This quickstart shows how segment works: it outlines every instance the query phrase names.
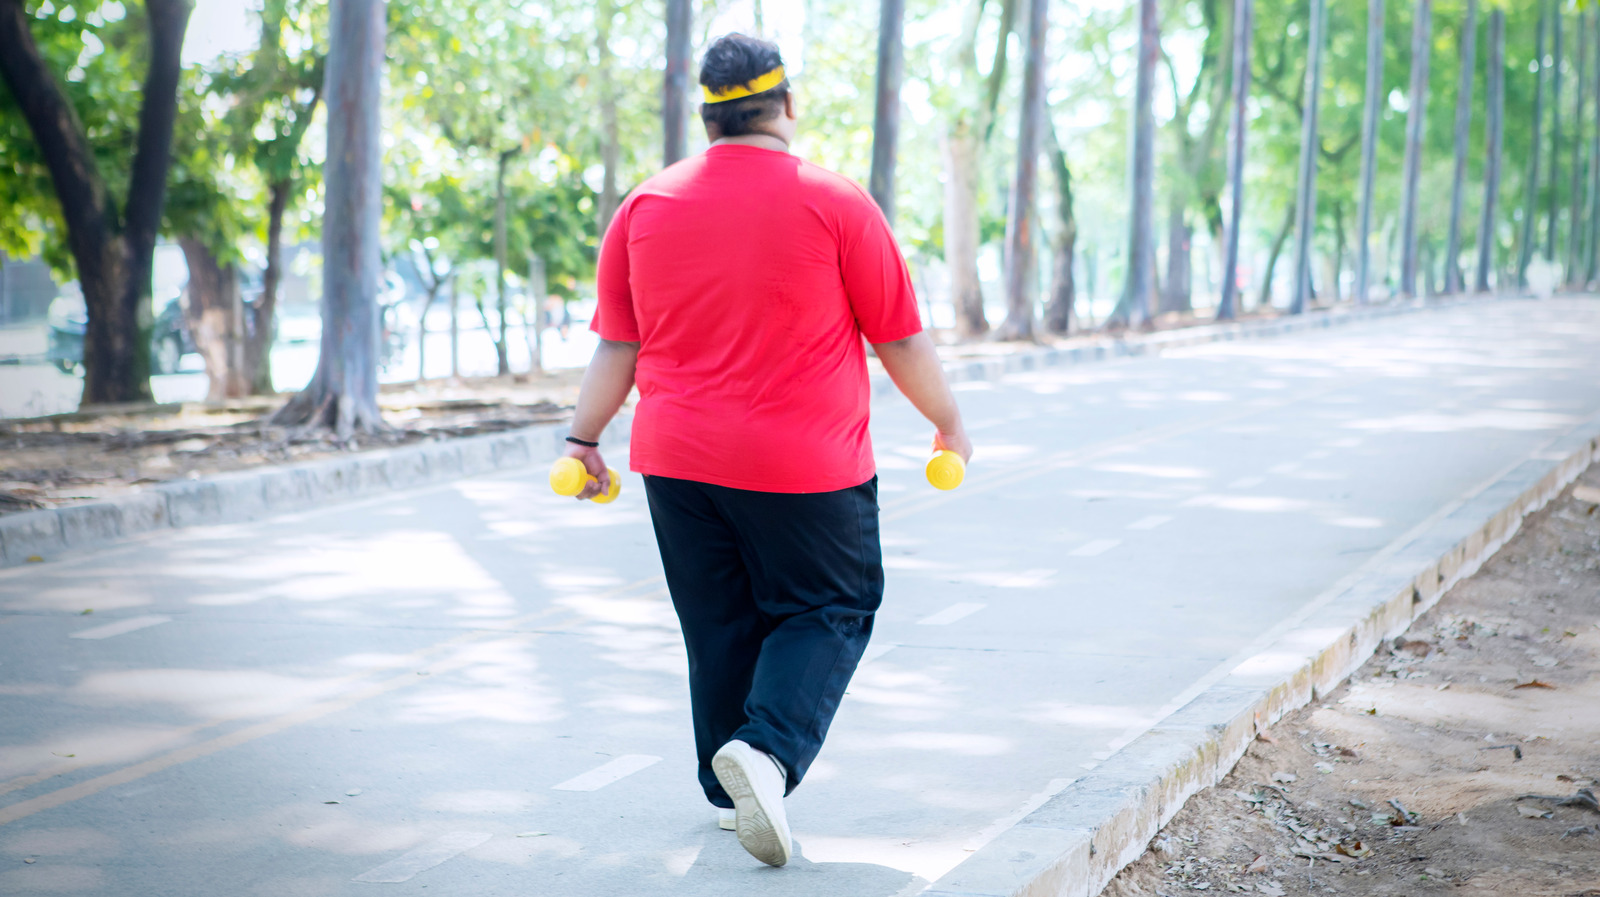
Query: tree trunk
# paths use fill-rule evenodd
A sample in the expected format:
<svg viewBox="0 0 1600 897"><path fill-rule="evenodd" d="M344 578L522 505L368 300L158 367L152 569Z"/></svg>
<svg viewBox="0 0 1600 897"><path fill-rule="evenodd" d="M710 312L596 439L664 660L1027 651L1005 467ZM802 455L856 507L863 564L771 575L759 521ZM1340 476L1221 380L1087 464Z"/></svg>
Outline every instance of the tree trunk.
<svg viewBox="0 0 1600 897"><path fill-rule="evenodd" d="M208 384L207 401L215 401L242 397L250 393L251 379L246 364L244 310L235 266L221 264L214 253L200 240L189 235L178 239L190 272L183 311L188 328L199 352L205 361Z"/></svg>
<svg viewBox="0 0 1600 897"><path fill-rule="evenodd" d="M449 330L450 340L450 375L452 380L460 380L459 323L460 312L459 307L459 293L454 282L449 287L450 297L450 326Z"/></svg>
<svg viewBox="0 0 1600 897"><path fill-rule="evenodd" d="M1562 137L1561 117L1562 17L1562 2L1555 2L1551 11L1552 60L1551 67L1551 123L1549 193L1547 209L1547 229L1544 248L1544 257L1547 262L1554 263L1557 239L1559 201L1557 186L1560 180L1560 152Z"/></svg>
<svg viewBox="0 0 1600 897"><path fill-rule="evenodd" d="M1502 154L1504 91L1504 40L1505 18L1503 9L1494 7L1490 15L1485 134L1486 151L1484 181L1484 199L1479 229L1476 286L1477 292L1487 292L1489 288L1489 274L1493 266L1495 251L1496 206L1500 186Z"/></svg>
<svg viewBox="0 0 1600 897"><path fill-rule="evenodd" d="M1006 282L1007 316L997 335L1001 340L1035 340L1035 302L1037 291L1037 188L1038 160L1043 143L1045 45L1048 29L1048 0L1029 0L1029 13L1018 140L1016 172L1012 183L1006 237Z"/></svg>
<svg viewBox="0 0 1600 897"><path fill-rule="evenodd" d="M1076 325L1074 261L1077 234L1071 173L1065 153L1059 142L1053 123L1047 113L1046 120L1047 153L1050 160L1056 188L1058 221L1052 244L1052 276L1049 297L1044 308L1043 327L1046 332L1057 335L1066 335L1074 330Z"/></svg>
<svg viewBox="0 0 1600 897"><path fill-rule="evenodd" d="M1418 248L1417 215L1418 192L1425 126L1431 40L1431 0L1415 0L1411 51L1411 73L1409 89L1401 223L1401 294L1408 298L1416 295L1417 253Z"/></svg>
<svg viewBox="0 0 1600 897"><path fill-rule="evenodd" d="M979 238L977 204L977 159L979 151L978 135L969 119L956 120L946 140L947 175L945 193L944 237L946 262L958 336L964 340L985 334L989 328L984 312L982 291L976 263Z"/></svg>
<svg viewBox="0 0 1600 897"><path fill-rule="evenodd" d="M1304 313L1312 292L1311 263L1312 243L1316 222L1316 181L1319 150L1319 125L1320 91L1324 48L1325 0L1311 0L1309 11L1307 64L1305 78L1304 107L1296 205L1296 222L1293 290L1288 311L1291 315Z"/></svg>
<svg viewBox="0 0 1600 897"><path fill-rule="evenodd" d="M1566 246L1565 281L1569 286L1577 286L1582 275L1579 263L1583 220L1583 204L1578 200L1582 186L1582 156L1585 140L1584 116L1588 83L1586 76L1586 60L1588 41L1587 26L1588 10L1580 9L1578 22L1576 75L1577 87L1568 197L1569 208L1568 241Z"/></svg>
<svg viewBox="0 0 1600 897"><path fill-rule="evenodd" d="M1333 215L1335 230L1335 249L1328 263L1329 272L1327 282L1328 299L1331 303L1340 301L1340 281L1342 273L1342 265L1346 242L1343 214L1343 200L1334 202Z"/></svg>
<svg viewBox="0 0 1600 897"><path fill-rule="evenodd" d="M869 190L892 227L895 216L895 180L900 112L900 98L904 57L903 38L904 0L881 0L876 83L876 102Z"/></svg>
<svg viewBox="0 0 1600 897"><path fill-rule="evenodd" d="M1445 259L1445 292L1454 294L1462 291L1463 283L1459 260L1462 208L1466 172L1475 66L1475 44L1477 21L1477 0L1468 0L1466 18L1459 39L1461 62L1454 133L1454 158L1453 181L1447 244Z"/></svg>
<svg viewBox="0 0 1600 897"><path fill-rule="evenodd" d="M420 251L423 264L417 266L419 273L427 277L423 283L426 293L426 300L419 318L418 358L418 383L427 380L426 352L427 315L436 301L439 294L449 281L449 277L442 275L435 264L430 250L424 245ZM452 359L454 364L454 354L452 350Z"/></svg>
<svg viewBox="0 0 1600 897"><path fill-rule="evenodd" d="M597 216L598 233L603 237L620 202L618 182L618 170L620 163L620 144L617 102L615 93L613 56L609 43L611 25L615 15L615 0L599 0L597 7L597 47L599 87L601 159L603 168L602 185L598 199Z"/></svg>
<svg viewBox="0 0 1600 897"><path fill-rule="evenodd" d="M1540 169L1545 73L1545 38L1551 6L1556 0L1541 3L1535 51L1536 81L1528 172L1526 183L1526 197L1523 214L1517 273L1518 286L1527 287L1527 271L1534 255L1534 220L1537 214Z"/></svg>
<svg viewBox="0 0 1600 897"><path fill-rule="evenodd" d="M1160 50L1159 39L1158 9L1156 0L1139 0L1139 35L1132 146L1130 220L1126 278L1123 293L1106 323L1144 328L1149 322L1151 285L1154 266L1153 227L1153 185L1154 123L1152 106L1156 65Z"/></svg>
<svg viewBox="0 0 1600 897"><path fill-rule="evenodd" d="M1587 203L1590 223L1587 236L1586 283L1593 284L1600 275L1600 229L1600 15L1593 15L1588 18L1597 24L1593 27L1585 25L1593 34L1595 41L1594 83L1592 92L1595 124L1591 130L1590 165Z"/></svg>
<svg viewBox="0 0 1600 897"><path fill-rule="evenodd" d="M326 69L327 145L324 174L326 194L323 228L324 284L320 357L311 382L273 417L277 424L331 428L341 439L386 428L378 407L378 292L380 279L381 163L381 86L384 56L385 8L383 0L333 0L330 13L330 45Z"/></svg>
<svg viewBox="0 0 1600 897"><path fill-rule="evenodd" d="M527 293L530 303L532 314L524 313L525 339L533 362L531 368L533 373L542 374L544 370L542 363L542 336L544 328L544 307L548 294L548 285L544 258L529 251L528 258L529 273L527 283Z"/></svg>
<svg viewBox="0 0 1600 897"><path fill-rule="evenodd" d="M82 123L54 73L50 71L28 28L32 18L20 0L0 0L0 71L45 160L60 206L88 317L83 356L85 371L83 405L149 400L149 346L153 317L151 302L153 253L162 217L181 64L181 49L192 7L184 0L146 0L149 52L126 202L119 215L96 163Z"/></svg>
<svg viewBox="0 0 1600 897"><path fill-rule="evenodd" d="M428 335L427 322L427 315L436 300L439 291L438 284L436 283L427 289L424 305L419 315L418 328L418 372L417 381L421 383L426 381L427 377L426 352L426 339Z"/></svg>
<svg viewBox="0 0 1600 897"><path fill-rule="evenodd" d="M1378 116L1383 97L1384 0L1369 0L1368 13L1366 87L1363 116L1357 232L1357 257L1355 287L1355 298L1358 305L1368 302L1370 274L1370 238L1373 184L1376 161L1375 155L1378 136Z"/></svg>
<svg viewBox="0 0 1600 897"><path fill-rule="evenodd" d="M1247 102L1251 71L1251 40L1253 33L1253 0L1235 0L1234 24L1233 75L1234 93L1229 135L1228 176L1230 187L1230 202L1224 255L1222 291L1216 315L1217 320L1233 320L1238 313L1238 258L1240 230L1244 205L1243 175L1247 142ZM1383 0L1372 0L1380 5Z"/></svg>
<svg viewBox="0 0 1600 897"><path fill-rule="evenodd" d="M662 117L664 137L663 167L669 166L687 156L687 134L688 90L690 82L692 9L689 0L666 0L666 64L662 98Z"/></svg>
<svg viewBox="0 0 1600 897"><path fill-rule="evenodd" d="M269 185L266 258L262 294L246 324L245 366L251 381L250 394L268 396L276 394L272 376L271 350L276 338L275 309L283 272L282 247L282 226L293 187L291 181L283 180Z"/></svg>
<svg viewBox="0 0 1600 897"><path fill-rule="evenodd" d="M1169 199L1167 276L1161 295L1160 306L1161 312L1192 312L1192 246L1193 228L1188 223L1186 215L1187 210L1182 191L1175 189Z"/></svg>
<svg viewBox="0 0 1600 897"><path fill-rule="evenodd" d="M1272 290L1275 268L1285 242L1296 221L1296 207L1292 202L1286 209L1285 218L1272 243L1264 272L1258 299L1258 308L1270 308L1272 304Z"/></svg>
<svg viewBox="0 0 1600 897"><path fill-rule="evenodd" d="M520 150L514 149L499 153L498 160L494 222L494 248L496 268L496 283L497 333L494 338L497 360L497 375L504 376L510 374L507 319L509 305L507 295L506 273L507 269L507 203L505 179L509 162ZM538 359L534 359L534 370L538 371Z"/></svg>

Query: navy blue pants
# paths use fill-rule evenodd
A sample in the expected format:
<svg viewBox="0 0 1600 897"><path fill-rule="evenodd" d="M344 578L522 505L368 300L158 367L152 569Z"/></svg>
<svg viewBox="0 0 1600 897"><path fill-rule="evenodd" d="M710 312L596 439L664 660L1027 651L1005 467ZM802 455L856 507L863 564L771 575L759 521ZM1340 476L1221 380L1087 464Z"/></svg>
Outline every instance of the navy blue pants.
<svg viewBox="0 0 1600 897"><path fill-rule="evenodd" d="M750 491L647 475L646 490L668 584L687 647L699 780L710 802L720 807L734 806L712 772L711 757L728 741L736 738L776 757L788 772L787 791L797 786L819 751L840 700L868 642L884 583L879 535L876 478L852 488L827 493L790 494Z"/></svg>

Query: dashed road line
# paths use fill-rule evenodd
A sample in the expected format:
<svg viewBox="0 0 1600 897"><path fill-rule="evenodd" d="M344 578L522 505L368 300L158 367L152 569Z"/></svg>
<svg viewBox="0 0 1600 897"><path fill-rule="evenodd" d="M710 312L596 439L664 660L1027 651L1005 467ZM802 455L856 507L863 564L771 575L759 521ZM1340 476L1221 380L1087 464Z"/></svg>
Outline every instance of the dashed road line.
<svg viewBox="0 0 1600 897"><path fill-rule="evenodd" d="M1167 523L1171 522L1174 518L1168 515L1152 515L1129 524L1126 528L1130 530L1152 530Z"/></svg>
<svg viewBox="0 0 1600 897"><path fill-rule="evenodd" d="M899 646L896 642L876 642L870 644L863 653L862 657L858 664L858 668L863 667L881 658Z"/></svg>
<svg viewBox="0 0 1600 897"><path fill-rule="evenodd" d="M71 633L69 638L97 640L108 638L170 622L172 618L160 615L145 615L127 619L104 625Z"/></svg>
<svg viewBox="0 0 1600 897"><path fill-rule="evenodd" d="M648 755L624 755L596 768L553 786L554 790L569 791L595 791L657 763L662 758Z"/></svg>
<svg viewBox="0 0 1600 897"><path fill-rule="evenodd" d="M997 583L1000 587L1011 588L1031 588L1042 584L1059 571L1053 569L1040 568L1028 570L1017 574L1006 577Z"/></svg>
<svg viewBox="0 0 1600 897"><path fill-rule="evenodd" d="M935 626L940 625L948 625L966 617L988 606L982 603L959 603L918 621L917 625Z"/></svg>
<svg viewBox="0 0 1600 897"><path fill-rule="evenodd" d="M351 881L371 883L403 883L422 872L437 866L492 839L492 834L479 832L451 832L356 877Z"/></svg>
<svg viewBox="0 0 1600 897"><path fill-rule="evenodd" d="M1100 555L1122 544L1120 539L1099 539L1088 542L1067 554L1073 557L1091 557Z"/></svg>

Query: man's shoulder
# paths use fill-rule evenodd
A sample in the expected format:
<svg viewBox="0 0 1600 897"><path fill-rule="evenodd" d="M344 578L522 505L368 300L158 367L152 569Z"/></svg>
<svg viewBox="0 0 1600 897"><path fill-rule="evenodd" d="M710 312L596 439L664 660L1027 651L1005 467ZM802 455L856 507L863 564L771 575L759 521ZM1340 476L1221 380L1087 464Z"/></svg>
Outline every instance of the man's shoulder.
<svg viewBox="0 0 1600 897"><path fill-rule="evenodd" d="M807 160L801 159L799 169L802 178L811 188L822 192L848 206L859 206L864 203L869 208L876 208L875 203L864 187L851 178Z"/></svg>

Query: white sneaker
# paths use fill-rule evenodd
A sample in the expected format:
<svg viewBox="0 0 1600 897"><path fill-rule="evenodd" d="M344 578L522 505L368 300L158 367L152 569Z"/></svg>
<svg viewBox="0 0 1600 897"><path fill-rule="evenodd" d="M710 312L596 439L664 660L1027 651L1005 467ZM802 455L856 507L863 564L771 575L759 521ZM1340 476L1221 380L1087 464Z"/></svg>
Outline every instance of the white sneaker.
<svg viewBox="0 0 1600 897"><path fill-rule="evenodd" d="M736 810L732 808L723 808L717 807L717 822L720 829L726 831L735 831L737 815Z"/></svg>
<svg viewBox="0 0 1600 897"><path fill-rule="evenodd" d="M735 803L737 836L741 844L752 856L772 866L783 866L791 857L791 838L783 807L786 779L775 759L739 740L733 740L722 747L713 757L713 770L719 782Z"/></svg>

